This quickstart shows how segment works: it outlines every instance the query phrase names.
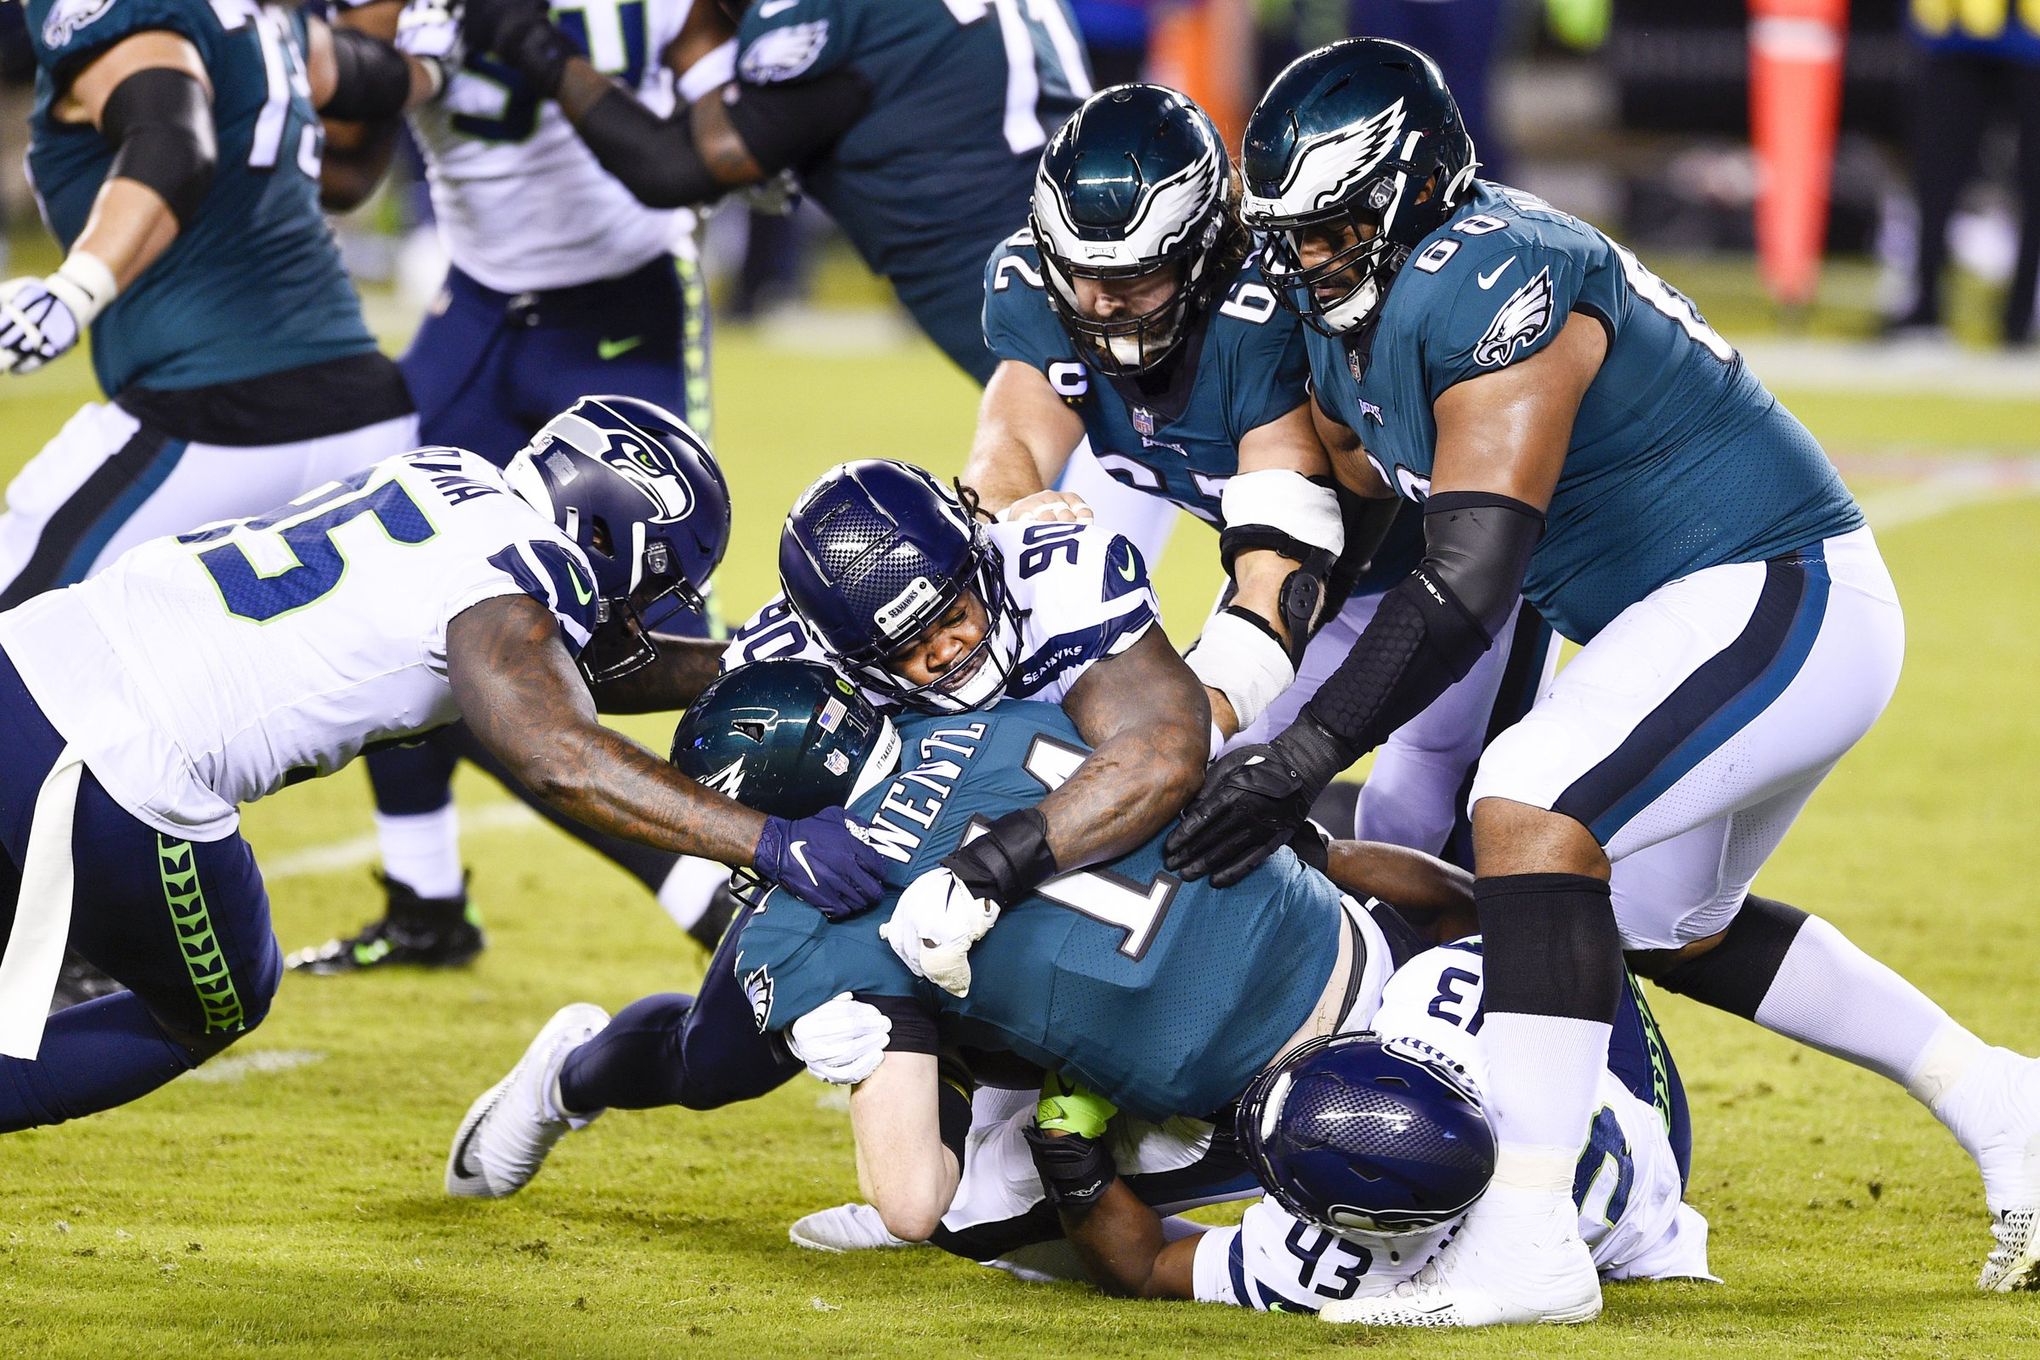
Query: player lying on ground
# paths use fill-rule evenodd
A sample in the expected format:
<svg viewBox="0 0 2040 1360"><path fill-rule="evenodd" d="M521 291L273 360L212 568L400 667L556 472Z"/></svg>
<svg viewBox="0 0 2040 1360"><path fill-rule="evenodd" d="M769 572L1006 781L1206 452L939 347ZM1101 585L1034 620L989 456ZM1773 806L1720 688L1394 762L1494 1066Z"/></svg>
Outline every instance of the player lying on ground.
<svg viewBox="0 0 2040 1360"><path fill-rule="evenodd" d="M1259 1076L1239 1104L1237 1143L1268 1193L1235 1226L1165 1241L1162 1219L1116 1171L1108 1101L1056 1085L1037 1111L1014 1120L1089 1277L1108 1292L1145 1298L1192 1299L1268 1310L1318 1312L1336 1322L1346 1300L1387 1295L1404 1286L1442 1247L1492 1177L1494 1142L1479 1093L1485 1079L1480 942L1471 939L1426 952L1399 968L1386 987L1370 1033L1340 1035L1301 1046ZM1632 993L1618 1018L1586 1145L1577 1158L1571 1190L1581 1231L1603 1279L1708 1278L1706 1219L1682 1201L1691 1145L1684 1092L1654 1023Z"/></svg>
<svg viewBox="0 0 2040 1360"><path fill-rule="evenodd" d="M382 462L260 517L143 543L89 582L42 596L0 616L0 736L10 756L0 771L0 922L7 940L0 982L0 1132L61 1121L133 1100L226 1047L264 1018L281 972L260 871L238 829L238 805L342 767L366 747L464 717L523 782L560 809L614 833L799 879L803 891L845 910L875 894L879 857L852 836L839 809L790 825L704 789L595 720L595 712L670 709L702 684L702 652L659 653L638 627L638 612L670 593L697 594L694 573L720 555L729 521L720 475L693 433L667 412L629 399L587 398L553 420L505 471L465 451L433 448ZM132 989L43 1018L67 937L82 956Z"/></svg>
<svg viewBox="0 0 2040 1360"><path fill-rule="evenodd" d="M1101 524L1058 522L984 524L926 472L905 463L869 459L833 468L803 493L788 515L778 554L784 597L765 606L731 641L727 664L794 655L829 661L847 674L881 707L952 713L982 708L1004 695L1059 703L1091 751L1059 787L997 819L972 844L933 864L908 895L906 911L929 914L917 934L934 942L921 970L967 968L962 952L1002 906L1020 900L1045 878L1118 856L1138 846L1175 815L1202 780L1208 750L1208 710L1201 685L1163 632L1145 564L1133 544Z"/></svg>
<svg viewBox="0 0 2040 1360"><path fill-rule="evenodd" d="M1026 227L994 251L983 280L985 341L1000 361L986 390L964 479L993 511L1040 506L1083 445L1114 476L1215 526L1229 585L1187 661L1208 689L1217 739L1264 740L1283 729L1350 649L1388 589L1408 575L1422 553L1421 514L1340 490L1312 419L1302 324L1265 283L1249 231L1236 217L1239 183L1212 121L1185 96L1155 85L1122 85L1093 95L1059 130L1043 155ZM1360 796L1358 836L1471 859L1454 836L1462 786L1487 734L1521 717L1544 675L1548 633L1532 613L1522 647L1493 647L1464 679L1385 742ZM1064 517L1089 513L1070 497Z"/></svg>
<svg viewBox="0 0 2040 1360"><path fill-rule="evenodd" d="M1023 897L979 947L977 976L962 996L920 978L901 961L900 913L873 912L837 922L790 894L769 894L704 981L702 997L646 997L607 1022L598 1007L568 1006L542 1031L509 1077L474 1103L450 1150L447 1183L451 1194L505 1196L528 1182L558 1137L610 1106L635 1108L763 1094L807 1065L834 1080L858 1083L850 1101L866 1191L893 1233L925 1239L953 1200L970 1106L966 1080L938 1076L939 1056L949 1042L1069 1072L1143 1119L1209 1114L1236 1098L1255 1074L1293 1043L1365 1022L1391 969L1391 942L1375 916L1287 850L1224 893L1161 872L1158 832L1137 849L1095 869L1057 875ZM893 899L976 829L1062 785L1087 752L1071 720L1055 705L1007 701L982 711L883 719L838 675L818 663L764 662L730 672L696 702L675 739L680 768L756 807L813 809L847 797L883 861ZM1371 847L1376 888L1428 907L1463 903L1466 883L1458 870L1396 847Z"/></svg>
<svg viewBox="0 0 2040 1360"><path fill-rule="evenodd" d="M1600 231L1521 191L1477 179L1474 149L1436 65L1412 47L1357 38L1305 55L1279 75L1247 123L1242 218L1266 234L1265 276L1308 325L1314 393L1341 473L1425 507L1426 555L1285 733L1222 758L1167 849L1174 871L1226 881L1292 834L1321 787L1476 663L1522 596L1583 649L1526 717L1486 743L1471 789L1480 923L1489 961L1490 1100L1499 1145L1497 1179L1412 1298L1378 1302L1376 1320L1418 1324L1588 1320L1601 1295L1568 1192L1622 983L1623 949L1655 954L1644 966L1666 986L1887 1076L1927 1105L1980 1165L1997 1241L1978 1282L1989 1289L2040 1286L2040 1064L1984 1042L1818 917L1751 893L1755 878L1827 772L1867 733L1894 690L1904 644L1897 593L1862 514L1817 443L1683 297Z"/></svg>

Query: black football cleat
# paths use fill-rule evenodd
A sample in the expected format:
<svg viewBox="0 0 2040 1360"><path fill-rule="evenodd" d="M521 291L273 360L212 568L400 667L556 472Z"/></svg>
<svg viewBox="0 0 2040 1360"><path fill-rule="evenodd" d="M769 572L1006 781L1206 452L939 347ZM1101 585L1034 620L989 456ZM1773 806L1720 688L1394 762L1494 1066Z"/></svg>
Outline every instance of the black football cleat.
<svg viewBox="0 0 2040 1360"><path fill-rule="evenodd" d="M385 918L372 922L354 936L295 951L285 961L290 970L317 975L335 975L391 966L449 968L467 965L482 951L486 942L479 915L464 890L453 898L421 898L407 886L375 871L374 876L386 891L388 904Z"/></svg>
<svg viewBox="0 0 2040 1360"><path fill-rule="evenodd" d="M74 951L67 950L48 1014L53 1015L68 1008L123 990L124 985L98 969Z"/></svg>

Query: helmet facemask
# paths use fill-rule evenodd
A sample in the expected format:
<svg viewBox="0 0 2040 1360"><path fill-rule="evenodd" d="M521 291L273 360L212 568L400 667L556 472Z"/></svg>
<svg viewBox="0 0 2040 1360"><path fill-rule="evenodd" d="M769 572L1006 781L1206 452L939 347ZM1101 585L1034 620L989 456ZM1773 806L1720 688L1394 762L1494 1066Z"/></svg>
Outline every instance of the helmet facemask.
<svg viewBox="0 0 2040 1360"><path fill-rule="evenodd" d="M932 593L895 627L902 641L888 651L839 658L860 682L908 707L936 713L964 713L987 707L1002 695L1018 659L1020 640L1019 618L1006 589L997 551L976 529L973 568L959 578L956 588L946 593ZM904 679L888 662L916 643L929 629L937 626L966 591L975 595L985 612L984 636L941 674L922 685Z"/></svg>
<svg viewBox="0 0 2040 1360"><path fill-rule="evenodd" d="M1207 302L1215 274L1211 266L1223 225L1221 212L1214 212L1189 243L1161 260L1118 266L1084 265L1064 258L1048 247L1037 223L1036 230L1048 298L1066 332L1082 347L1086 358L1104 374L1127 377L1151 370L1167 360L1188 332L1193 315ZM1085 311L1079 298L1077 279L1111 282L1155 277L1166 273L1174 276L1174 286L1165 299L1143 313L1100 319Z"/></svg>

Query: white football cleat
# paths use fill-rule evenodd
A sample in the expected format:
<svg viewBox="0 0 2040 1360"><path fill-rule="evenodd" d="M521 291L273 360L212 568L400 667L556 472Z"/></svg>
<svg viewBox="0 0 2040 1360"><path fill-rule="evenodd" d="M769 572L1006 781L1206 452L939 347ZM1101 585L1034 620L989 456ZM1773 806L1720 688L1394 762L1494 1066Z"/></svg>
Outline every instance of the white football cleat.
<svg viewBox="0 0 2040 1360"><path fill-rule="evenodd" d="M885 1226L876 1207L862 1203L849 1203L803 1216L790 1227L788 1237L793 1244L804 1249L833 1253L906 1247L917 1245L894 1236Z"/></svg>
<svg viewBox="0 0 2040 1360"><path fill-rule="evenodd" d="M1328 1302L1319 1315L1325 1322L1404 1327L1468 1327L1533 1324L1575 1324L1593 1321L1602 1311L1599 1279L1590 1254L1579 1235L1576 1208L1567 1197L1491 1188L1473 1209L1460 1229L1431 1262L1385 1295Z"/></svg>
<svg viewBox="0 0 2040 1360"><path fill-rule="evenodd" d="M554 1144L569 1131L584 1127L602 1112L565 1116L556 1109L558 1075L568 1053L603 1030L610 1018L598 1005L577 1002L560 1010L546 1023L508 1074L472 1104L453 1138L446 1169L445 1188L453 1196L499 1198L513 1194L534 1178Z"/></svg>
<svg viewBox="0 0 2040 1360"><path fill-rule="evenodd" d="M1995 1242L1978 1279L1979 1288L1993 1293L2040 1289L2040 1061L1996 1047L1985 1053L1944 1102L1941 1112L1954 1133L1978 1163L1983 1176Z"/></svg>

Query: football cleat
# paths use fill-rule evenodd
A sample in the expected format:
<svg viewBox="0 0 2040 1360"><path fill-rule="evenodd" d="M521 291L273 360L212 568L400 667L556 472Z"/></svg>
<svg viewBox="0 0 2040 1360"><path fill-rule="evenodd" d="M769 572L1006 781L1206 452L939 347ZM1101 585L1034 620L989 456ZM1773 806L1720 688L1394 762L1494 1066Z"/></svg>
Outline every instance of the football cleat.
<svg viewBox="0 0 2040 1360"><path fill-rule="evenodd" d="M357 935L294 951L285 961L289 969L315 975L335 975L394 965L445 968L465 966L483 950L486 940L478 911L471 905L465 890L451 898L421 898L406 885L377 872L373 875L388 895L386 915L363 928Z"/></svg>
<svg viewBox="0 0 2040 1360"><path fill-rule="evenodd" d="M1432 1261L1385 1295L1328 1302L1319 1315L1326 1322L1401 1327L1470 1327L1535 1324L1577 1324L1595 1320L1602 1308L1599 1279L1590 1254L1578 1232L1577 1211L1568 1197L1491 1189L1469 1214L1465 1223Z"/></svg>
<svg viewBox="0 0 2040 1360"><path fill-rule="evenodd" d="M52 998L49 1014L54 1015L66 1009L125 989L123 984L97 968L75 951L67 949Z"/></svg>
<svg viewBox="0 0 2040 1360"><path fill-rule="evenodd" d="M1977 1283L1986 1292L2040 1291L2040 1061L2000 1047L1985 1053L1938 1109L1962 1144L1977 1161L1983 1177L1995 1241Z"/></svg>
<svg viewBox="0 0 2040 1360"><path fill-rule="evenodd" d="M791 1225L788 1235L792 1244L805 1249L833 1253L908 1247L916 1245L893 1235L885 1226L877 1208L864 1203L848 1203L806 1215Z"/></svg>
<svg viewBox="0 0 2040 1360"><path fill-rule="evenodd" d="M557 1107L557 1079L568 1054L606 1028L610 1016L591 1003L576 1003L559 1010L538 1033L511 1072L473 1102L452 1140L444 1183L450 1196L500 1198L517 1192L535 1176L555 1143L569 1131L585 1127L602 1112L568 1115Z"/></svg>

